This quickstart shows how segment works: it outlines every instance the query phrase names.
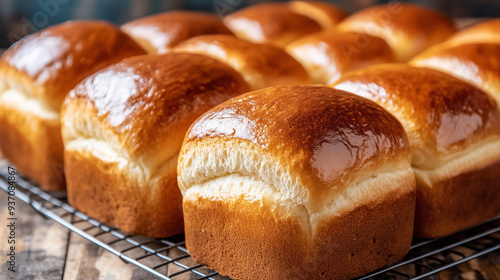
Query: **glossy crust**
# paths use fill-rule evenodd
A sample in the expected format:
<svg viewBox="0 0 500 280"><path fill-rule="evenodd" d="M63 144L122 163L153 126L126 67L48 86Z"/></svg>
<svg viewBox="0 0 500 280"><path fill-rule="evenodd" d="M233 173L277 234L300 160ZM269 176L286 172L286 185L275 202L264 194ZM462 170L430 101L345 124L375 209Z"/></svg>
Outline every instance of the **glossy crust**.
<svg viewBox="0 0 500 280"><path fill-rule="evenodd" d="M302 279L337 279L352 278L402 257L409 249L413 224L415 189L414 177L410 167L410 147L403 128L394 117L377 105L363 98L327 87L313 86L272 87L242 95L211 109L194 123L186 136L178 161L178 181L182 193L187 247L194 259L226 275L240 279L289 279L295 277Z"/></svg>
<svg viewBox="0 0 500 280"><path fill-rule="evenodd" d="M20 172L31 177L47 190L60 190L65 188L62 164L63 148L58 117L63 97L82 79L100 69L128 57L146 53L132 39L115 27L105 22L93 21L71 21L48 28L23 39L5 52L0 60L0 139L0 148L4 156L18 168ZM4 93L13 90L17 91L16 95Z"/></svg>
<svg viewBox="0 0 500 280"><path fill-rule="evenodd" d="M411 143L413 155L412 164L417 180L417 220L415 232L420 237L432 237L443 236L480 222L500 212L499 203L485 205L484 196L489 195L489 200L500 201L499 186L493 182L500 181L500 171L498 163L500 159L500 114L496 102L488 94L469 84L445 74L429 69L419 68L403 65L389 64L375 66L346 74L340 79L335 88L352 92L375 101L393 113L405 127Z"/></svg>
<svg viewBox="0 0 500 280"><path fill-rule="evenodd" d="M412 57L433 45L445 40L456 31L453 21L449 18L432 10L419 5L397 2L381 5L368 8L355 13L347 18L338 25L338 29L343 32L352 31L365 33L382 38L391 46L397 57L400 62L408 61Z"/></svg>
<svg viewBox="0 0 500 280"><path fill-rule="evenodd" d="M314 83L327 84L331 84L337 81L341 75L347 72L361 69L368 66L381 63L389 63L397 61L392 50L383 39L362 33L351 32L343 33L339 33L331 31L325 31L306 36L293 42L286 47L286 51L301 63L306 68L313 79Z"/></svg>
<svg viewBox="0 0 500 280"><path fill-rule="evenodd" d="M496 99L497 102L500 106L500 58L498 54L500 53L500 44L482 44L478 43L474 44L471 43L448 48L440 48L436 47L425 52L412 59L409 63L414 66L430 68L446 73L468 82L487 92Z"/></svg>
<svg viewBox="0 0 500 280"><path fill-rule="evenodd" d="M172 11L138 19L127 23L122 26L122 30L132 37L144 48L150 53L155 54L163 54L168 52L181 42L188 39L199 35L210 34L232 34L230 30L226 28L220 19L213 15L207 13L190 11Z"/></svg>
<svg viewBox="0 0 500 280"><path fill-rule="evenodd" d="M224 20L225 25L230 29L240 38L255 42L266 42L274 44L280 47L284 47L290 42L303 36L326 28L330 28L335 25L346 16L344 12L334 6L319 2L293 1L284 3L266 3L251 6L236 12L228 16Z"/></svg>
<svg viewBox="0 0 500 280"><path fill-rule="evenodd" d="M500 29L500 19L492 19L490 20L486 20L463 29L457 32L451 37L442 44L444 44L449 47L464 44L487 43L500 43L500 37L498 33Z"/></svg>
<svg viewBox="0 0 500 280"><path fill-rule="evenodd" d="M331 29L335 27L339 22L348 16L346 12L335 6L329 3L320 1L289 1L288 4L290 9L296 13L303 15L312 19L316 21L324 29Z"/></svg>
<svg viewBox="0 0 500 280"><path fill-rule="evenodd" d="M68 95L62 111L62 131L64 143L68 191L68 199L71 205L97 219L111 224L129 233L152 236L167 236L182 233L181 198L175 179L177 155L185 133L192 122L206 110L230 98L249 90L248 86L241 76L230 67L212 58L194 54L169 54L140 56L124 60L101 71L83 81ZM88 193L98 194L89 198Z"/></svg>
<svg viewBox="0 0 500 280"><path fill-rule="evenodd" d="M283 50L271 44L262 44L254 43L228 35L201 35L181 43L172 51L195 53L207 55L219 60L229 65L239 72L251 86L255 90L270 86L281 85L308 84L310 80L309 76L301 64Z"/></svg>

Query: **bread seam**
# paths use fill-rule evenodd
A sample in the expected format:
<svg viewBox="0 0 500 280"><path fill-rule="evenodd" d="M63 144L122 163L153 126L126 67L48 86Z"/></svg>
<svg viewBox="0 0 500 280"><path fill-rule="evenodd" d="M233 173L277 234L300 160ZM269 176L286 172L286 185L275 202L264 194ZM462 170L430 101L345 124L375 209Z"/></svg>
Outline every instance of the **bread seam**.
<svg viewBox="0 0 500 280"><path fill-rule="evenodd" d="M211 177L204 180L189 187L183 197L188 197L194 193L211 195L216 198L222 197L215 194L213 185L209 184L236 174L240 178L249 178L256 182L262 183L263 186L267 187L270 192L279 194L279 199L283 201L290 201L293 210L299 208L304 210L307 215L307 219L302 219L308 227L309 238L313 238L319 223L314 221L315 217L328 216L332 216L324 213L332 212L336 215L341 215L342 213L350 211L359 206L357 200L352 193L368 187L366 185L373 179L384 180L380 179L386 176L392 180L385 180L394 184L382 184L389 187L384 189L374 194L372 186L369 192L371 196L364 196L365 201L360 204L366 204L370 202L378 200L385 195L398 190L404 193L412 190L409 189L402 189L400 184L394 183L394 177L400 180L401 183L408 179L414 180L411 168L390 172L385 172L371 175L346 188L336 196L334 200L322 207L320 211L311 212L307 204L301 204L295 203L290 199L285 197L282 191L274 185L252 176L236 172L228 173L221 176ZM340 197L345 197L351 202L342 204L338 202ZM231 195L249 195L249 193L231 193ZM227 187L226 185L221 185L221 189ZM257 200L261 200L259 197L254 195ZM346 205L355 206L350 208ZM227 195L222 198L227 199ZM274 202L278 201L275 197ZM409 174L411 177L407 177Z"/></svg>
<svg viewBox="0 0 500 280"><path fill-rule="evenodd" d="M49 121L54 121L60 119L60 112L48 109L51 108L42 100L33 96L29 94L24 90L10 86L8 82L4 82L2 87L0 87L0 100L3 105L8 104L17 104L12 107L10 107L21 112L30 114L44 120ZM24 100L17 101L21 99Z"/></svg>
<svg viewBox="0 0 500 280"><path fill-rule="evenodd" d="M126 172L129 176L129 178L137 181L138 182L148 182L152 183L160 178L165 174L164 170L177 164L178 152L172 156L163 161L155 167L153 171L147 172L151 167L141 164L136 161L132 160L128 156L118 152L117 150L112 148L107 141L101 139L77 137L78 138L65 142L65 151L73 151L81 154L83 152L88 152L100 160L109 162L109 158L104 158L98 154L94 153L96 151L86 147L85 143L90 143L93 148L95 144L102 144L108 148L106 152L111 152L117 155L117 159L111 162L118 162L122 160L126 163L133 166L129 169L136 170L140 170L140 174L144 177L131 176L132 174L137 175L137 173Z"/></svg>
<svg viewBox="0 0 500 280"><path fill-rule="evenodd" d="M496 139L496 137L491 137L486 140L482 141L471 147L462 153L458 153L438 168L428 169L419 168L412 166L414 172L417 180L425 183L425 186L432 187L434 183L447 178L453 177L459 174L478 169L480 169L499 160L500 160L500 140ZM472 157L472 161L470 154L477 151L478 155ZM466 166L465 169L456 168L456 166ZM446 175L439 175L440 172L444 172ZM493 153L489 151L495 151L498 153Z"/></svg>

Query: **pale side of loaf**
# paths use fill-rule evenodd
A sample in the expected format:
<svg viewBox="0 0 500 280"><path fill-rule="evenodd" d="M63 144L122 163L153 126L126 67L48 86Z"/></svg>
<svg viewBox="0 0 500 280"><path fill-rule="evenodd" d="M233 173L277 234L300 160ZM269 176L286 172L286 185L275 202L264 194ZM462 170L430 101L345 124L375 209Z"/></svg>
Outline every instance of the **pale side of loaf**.
<svg viewBox="0 0 500 280"><path fill-rule="evenodd" d="M408 135L412 149L412 165L417 181L417 202L415 224L415 236L427 238L444 236L479 223L500 213L500 119L500 114L496 101L485 92L461 80L434 70L413 67L401 64L387 64L374 66L346 74L335 84L335 88L352 92L372 100L383 106L396 116L404 126Z"/></svg>
<svg viewBox="0 0 500 280"><path fill-rule="evenodd" d="M4 53L0 60L0 150L4 157L13 164L22 173L37 181L45 190L61 190L65 188L63 168L63 147L60 129L60 109L62 101L69 91L87 76L109 65L131 56L141 55L146 52L130 38L116 27L108 23L97 21L72 21L50 27L25 38L15 44Z"/></svg>
<svg viewBox="0 0 500 280"><path fill-rule="evenodd" d="M402 125L388 112L369 100L328 87L314 86L284 86L268 88L246 94L228 101L208 111L192 125L185 138L178 161L178 179L183 198L187 248L194 260L234 279L349 279L402 258L409 249L412 237L415 196L415 180L410 164L411 156L410 147Z"/></svg>
<svg viewBox="0 0 500 280"><path fill-rule="evenodd" d="M168 54L139 56L121 61L87 78L72 91L65 101L62 111L62 133L65 147L64 158L69 203L82 212L104 223L115 226L127 233L157 237L175 235L183 232L181 197L176 180L176 168L177 158L185 132L196 118L212 107L250 89L241 76L230 67L212 58L194 54Z"/></svg>

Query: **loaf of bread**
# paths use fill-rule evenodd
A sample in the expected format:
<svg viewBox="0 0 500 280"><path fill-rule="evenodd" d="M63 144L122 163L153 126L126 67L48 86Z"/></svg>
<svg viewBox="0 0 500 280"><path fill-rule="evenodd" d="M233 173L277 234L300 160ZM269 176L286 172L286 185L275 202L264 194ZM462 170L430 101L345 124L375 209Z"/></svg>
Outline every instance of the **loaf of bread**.
<svg viewBox="0 0 500 280"><path fill-rule="evenodd" d="M498 31L500 27L500 20L490 20L478 24L465 29L458 32L448 40L431 48L412 59L409 63L414 66L434 69L454 76L470 83L492 95L500 106L500 36L498 36Z"/></svg>
<svg viewBox="0 0 500 280"><path fill-rule="evenodd" d="M260 89L271 86L282 85L307 84L311 82L308 74L302 65L282 49L270 44L264 43L254 43L228 35L202 35L185 41L179 44L173 51L195 53L207 55L217 59L229 65L239 72L254 90Z"/></svg>
<svg viewBox="0 0 500 280"><path fill-rule="evenodd" d="M210 108L234 96L249 91L249 86L237 72L223 63L209 57L195 54L167 54L138 56L124 60L100 71L81 82L66 98L62 110L62 134L65 147L64 156L68 198L70 204L82 212L104 223L115 226L127 233L157 237L175 235L183 232L181 197L177 184L176 166L177 158L185 133L193 121Z"/></svg>
<svg viewBox="0 0 500 280"><path fill-rule="evenodd" d="M50 27L23 39L15 44L4 53L0 60L0 153L21 172L38 182L45 190L63 190L65 186L63 168L63 148L60 124L60 109L63 99L72 88L87 76L109 65L131 56L145 54L144 50L129 37L114 26L104 22L94 21L74 21Z"/></svg>
<svg viewBox="0 0 500 280"><path fill-rule="evenodd" d="M404 129L395 117L373 102L355 95L323 86L304 86L272 87L246 94L228 101L208 111L193 124L187 134L179 156L178 167L178 179L183 198L186 244L194 260L234 279L345 279L355 277L399 259L409 250L412 235L415 197L415 181L411 166L411 151Z"/></svg>
<svg viewBox="0 0 500 280"><path fill-rule="evenodd" d="M442 44L450 47L464 44L483 43L490 43L499 44L500 42L499 29L500 31L500 19L493 19L484 21L463 29L457 32Z"/></svg>
<svg viewBox="0 0 500 280"><path fill-rule="evenodd" d="M353 32L340 33L332 31L324 31L306 36L293 42L286 47L286 51L301 63L306 68L314 83L325 84L331 84L338 80L342 74L376 64L396 62L395 56L392 50L383 39L366 34Z"/></svg>
<svg viewBox="0 0 500 280"><path fill-rule="evenodd" d="M401 64L388 64L374 66L344 75L336 84L334 88L352 92L372 100L383 106L397 117L406 129L412 149L412 166L417 180L417 198L415 224L415 236L427 238L444 236L479 223L500 213L500 112L495 100L485 92L463 81L435 70L413 67Z"/></svg>
<svg viewBox="0 0 500 280"><path fill-rule="evenodd" d="M305 35L326 29L331 29L347 15L347 14L335 6L324 2L314 1L292 1L281 3L277 2L273 3L264 3L251 6L231 14L224 19L226 26L237 36L243 39L259 43L266 42L274 44L282 48L292 41Z"/></svg>
<svg viewBox="0 0 500 280"><path fill-rule="evenodd" d="M201 12L187 11L172 11L138 19L122 25L122 30L132 37L145 49L150 53L155 54L163 54L168 52L181 42L188 39L199 35L210 34L232 34L230 30L225 27L221 20L214 15Z"/></svg>
<svg viewBox="0 0 500 280"><path fill-rule="evenodd" d="M375 6L360 11L348 17L338 25L338 29L343 32L350 31L365 33L382 38L389 44L395 53L398 61L403 62L408 61L412 57L433 45L443 41L455 32L456 28L451 19L433 10L414 4L402 3L398 1L387 4Z"/></svg>

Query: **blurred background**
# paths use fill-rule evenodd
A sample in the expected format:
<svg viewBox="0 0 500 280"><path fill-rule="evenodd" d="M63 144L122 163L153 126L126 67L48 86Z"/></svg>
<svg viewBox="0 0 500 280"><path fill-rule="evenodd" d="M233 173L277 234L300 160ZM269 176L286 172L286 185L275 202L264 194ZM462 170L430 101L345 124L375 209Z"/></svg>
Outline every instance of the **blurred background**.
<svg viewBox="0 0 500 280"><path fill-rule="evenodd" d="M257 0L0 0L0 48L6 48L13 43L32 32L42 29L48 26L72 19L101 19L108 20L117 24L121 24L130 20L151 14L176 9L184 9L204 11L214 13L221 17L249 5L269 1ZM418 3L440 11L452 17L500 17L500 0L412 0L414 1L400 1ZM352 0L346 1L328 0L351 13L368 6L390 2L387 0Z"/></svg>

